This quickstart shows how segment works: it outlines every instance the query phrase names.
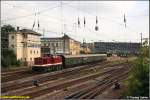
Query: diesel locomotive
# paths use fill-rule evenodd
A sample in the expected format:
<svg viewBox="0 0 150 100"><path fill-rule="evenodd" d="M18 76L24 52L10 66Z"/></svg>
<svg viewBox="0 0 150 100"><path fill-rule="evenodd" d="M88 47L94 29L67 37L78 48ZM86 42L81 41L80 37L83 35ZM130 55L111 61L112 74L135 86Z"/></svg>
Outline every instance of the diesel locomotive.
<svg viewBox="0 0 150 100"><path fill-rule="evenodd" d="M94 63L106 60L107 58L107 54L84 54L82 55L44 55L43 57L39 57L34 59L34 65L32 67L32 71L51 71L60 70L73 67L86 64L90 63Z"/></svg>

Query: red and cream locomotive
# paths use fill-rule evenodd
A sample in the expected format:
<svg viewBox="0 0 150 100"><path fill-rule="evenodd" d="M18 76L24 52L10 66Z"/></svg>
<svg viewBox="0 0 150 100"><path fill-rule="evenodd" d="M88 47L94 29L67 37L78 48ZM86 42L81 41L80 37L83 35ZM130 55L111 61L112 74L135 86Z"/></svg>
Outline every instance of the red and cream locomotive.
<svg viewBox="0 0 150 100"><path fill-rule="evenodd" d="M47 71L50 70L48 71L61 70L62 68L62 57L58 55L44 55L43 57L39 57L34 59L34 65L32 67L32 71Z"/></svg>

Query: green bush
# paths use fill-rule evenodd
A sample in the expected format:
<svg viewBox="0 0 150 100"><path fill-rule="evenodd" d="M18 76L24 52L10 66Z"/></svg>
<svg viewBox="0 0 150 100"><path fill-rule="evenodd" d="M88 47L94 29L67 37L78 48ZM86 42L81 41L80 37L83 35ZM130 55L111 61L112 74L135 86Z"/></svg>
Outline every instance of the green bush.
<svg viewBox="0 0 150 100"><path fill-rule="evenodd" d="M7 49L3 50L2 50L1 54L2 54L1 60L2 64L2 67L7 68L7 67L16 66L20 66L22 64L20 60L17 61L15 53L14 54L13 50Z"/></svg>
<svg viewBox="0 0 150 100"><path fill-rule="evenodd" d="M16 65L18 67L22 65L22 61L21 60L17 60Z"/></svg>
<svg viewBox="0 0 150 100"><path fill-rule="evenodd" d="M137 60L134 62L134 66L133 66L131 74L126 82L127 87L127 91L124 94L125 98L127 96L139 96L137 97L142 96L149 97L149 58L148 53L149 55L148 46L145 44L144 43L140 51L140 54Z"/></svg>
<svg viewBox="0 0 150 100"><path fill-rule="evenodd" d="M128 91L126 92L126 96L147 96L148 98L149 92L148 88L149 90L149 67L148 63L141 63L139 58L135 63L136 63L134 66L133 71L132 69L132 73L129 78L127 83L127 87Z"/></svg>

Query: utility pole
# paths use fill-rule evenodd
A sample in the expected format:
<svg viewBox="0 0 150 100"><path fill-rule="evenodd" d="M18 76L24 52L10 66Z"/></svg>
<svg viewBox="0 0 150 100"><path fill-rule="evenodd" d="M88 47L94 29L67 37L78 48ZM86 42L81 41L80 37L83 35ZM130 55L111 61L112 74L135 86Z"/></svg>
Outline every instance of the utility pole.
<svg viewBox="0 0 150 100"><path fill-rule="evenodd" d="M43 37L44 39L45 30L44 28L43 31Z"/></svg>
<svg viewBox="0 0 150 100"><path fill-rule="evenodd" d="M63 28L63 11L62 0L60 2L61 15L61 31L63 35L62 37L63 41L63 54L65 54L65 34Z"/></svg>
<svg viewBox="0 0 150 100"><path fill-rule="evenodd" d="M141 48L142 46L142 33L140 33L141 37Z"/></svg>
<svg viewBox="0 0 150 100"><path fill-rule="evenodd" d="M63 52L65 56L65 34L64 32L63 41Z"/></svg>
<svg viewBox="0 0 150 100"><path fill-rule="evenodd" d="M142 59L142 51L141 53L142 47L142 33L140 33L141 37L141 43L140 50L141 48L140 52L140 56ZM142 64L142 61L141 62Z"/></svg>

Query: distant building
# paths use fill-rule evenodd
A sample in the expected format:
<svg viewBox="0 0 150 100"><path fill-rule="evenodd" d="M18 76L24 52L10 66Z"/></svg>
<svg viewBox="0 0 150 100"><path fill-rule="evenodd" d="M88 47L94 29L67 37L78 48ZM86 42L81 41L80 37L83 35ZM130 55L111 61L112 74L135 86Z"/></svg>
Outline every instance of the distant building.
<svg viewBox="0 0 150 100"><path fill-rule="evenodd" d="M115 53L127 53L138 54L139 52L140 47L140 43L132 43L118 42L94 42L94 52L97 53L108 53L106 52Z"/></svg>
<svg viewBox="0 0 150 100"><path fill-rule="evenodd" d="M18 28L17 32L11 32L9 35L9 48L14 50L15 54L16 54L17 60L21 60L22 61L26 63L24 64L31 65L32 65L34 61L34 58L42 56L41 55L41 51L40 47L41 49L40 44L41 46L40 37L42 35L34 31L27 29L18 30L20 29Z"/></svg>
<svg viewBox="0 0 150 100"><path fill-rule="evenodd" d="M80 54L80 42L77 41L71 38L67 35L62 36L64 37L50 38L41 38L41 44L42 42L41 49L42 54L66 54L75 55Z"/></svg>
<svg viewBox="0 0 150 100"><path fill-rule="evenodd" d="M93 52L94 50L94 43L85 43L85 42L81 44L81 51L80 52L84 54L90 54L95 52Z"/></svg>

